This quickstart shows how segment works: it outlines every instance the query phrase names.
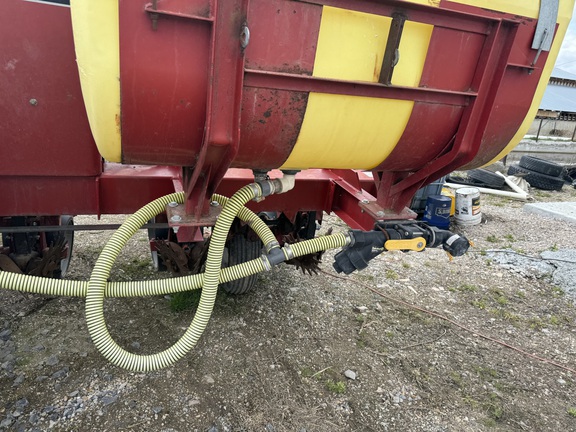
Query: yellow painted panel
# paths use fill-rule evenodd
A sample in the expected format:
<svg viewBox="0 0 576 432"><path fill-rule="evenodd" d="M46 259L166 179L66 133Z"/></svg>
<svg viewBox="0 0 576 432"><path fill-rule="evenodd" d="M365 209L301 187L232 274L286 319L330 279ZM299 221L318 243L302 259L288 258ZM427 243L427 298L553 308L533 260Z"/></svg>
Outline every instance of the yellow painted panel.
<svg viewBox="0 0 576 432"><path fill-rule="evenodd" d="M392 84L395 85L411 87L418 87L419 85L433 29L433 26L409 21L406 21L404 27L403 34L400 42L399 49L400 56L392 77Z"/></svg>
<svg viewBox="0 0 576 432"><path fill-rule="evenodd" d="M121 162L120 108L118 0L71 0L71 12L75 47L84 101L92 133L101 155L107 160L113 162Z"/></svg>
<svg viewBox="0 0 576 432"><path fill-rule="evenodd" d="M395 146L402 134L412 110L413 102L361 97L314 93L310 95L304 121L294 150L282 168L289 169L322 168L343 168L370 169L386 158Z"/></svg>
<svg viewBox="0 0 576 432"><path fill-rule="evenodd" d="M291 154L282 167L286 169L327 168L343 168L370 169L380 164L392 151L400 139L412 112L413 102L375 98L315 93L310 93L306 111L298 140ZM379 76L391 22L391 18L324 6L321 23L313 76L344 80L377 82ZM394 71L392 84L406 86L417 86L420 80L433 26L411 22L406 22L400 46L400 60Z"/></svg>
<svg viewBox="0 0 576 432"><path fill-rule="evenodd" d="M574 7L575 0L560 0L558 18L558 29L549 54L530 108L522 124L516 134L502 152L486 165L491 164L501 159L514 149L526 134L532 123L536 115L556 61L559 51L570 21Z"/></svg>

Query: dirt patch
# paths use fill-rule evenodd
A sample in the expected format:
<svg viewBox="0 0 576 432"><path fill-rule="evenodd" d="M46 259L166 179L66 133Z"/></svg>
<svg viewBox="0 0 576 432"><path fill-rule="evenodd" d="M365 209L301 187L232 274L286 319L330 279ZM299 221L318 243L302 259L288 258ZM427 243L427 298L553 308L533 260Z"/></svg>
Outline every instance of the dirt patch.
<svg viewBox="0 0 576 432"><path fill-rule="evenodd" d="M461 231L476 244L465 257L450 261L444 252L432 249L421 253L387 253L377 257L368 269L344 279L331 277L331 252L324 256L323 273L309 278L284 265L260 276L255 291L243 296L218 295L212 320L197 347L176 365L154 373L131 373L112 366L94 349L86 329L82 299L40 297L0 290L0 430L165 431L417 431L576 430L576 376L564 369L541 362L481 337L480 333L575 369L576 359L574 298L555 286L551 277L501 266L489 256L489 249L505 249L538 258L543 251L573 249L576 225L522 213L520 203L482 195L482 208L486 222ZM172 312L167 297L106 300L106 315L112 335L126 348L140 354L163 350L181 336L193 317L193 311ZM144 232L125 249L111 276L115 280L159 278L150 265ZM85 232L77 234L69 278L86 280L110 232ZM474 330L470 333L443 320L382 297L365 288L365 284L393 298L434 311ZM576 190L567 187L563 192L539 193L538 201L576 200ZM340 221L329 216L322 228L346 229ZM76 223L95 223L92 217L78 217ZM115 223L120 217L108 217L102 223Z"/></svg>

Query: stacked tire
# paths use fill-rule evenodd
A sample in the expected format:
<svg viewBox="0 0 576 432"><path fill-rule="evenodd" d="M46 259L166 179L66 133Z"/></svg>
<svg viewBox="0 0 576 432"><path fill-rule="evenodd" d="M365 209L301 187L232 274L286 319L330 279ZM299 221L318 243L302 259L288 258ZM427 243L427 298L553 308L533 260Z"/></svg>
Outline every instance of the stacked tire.
<svg viewBox="0 0 576 432"><path fill-rule="evenodd" d="M511 165L508 170L508 175L516 175L523 178L533 187L543 190L552 190L561 191L565 181L566 170L563 166L547 160L525 155L521 157L519 164Z"/></svg>

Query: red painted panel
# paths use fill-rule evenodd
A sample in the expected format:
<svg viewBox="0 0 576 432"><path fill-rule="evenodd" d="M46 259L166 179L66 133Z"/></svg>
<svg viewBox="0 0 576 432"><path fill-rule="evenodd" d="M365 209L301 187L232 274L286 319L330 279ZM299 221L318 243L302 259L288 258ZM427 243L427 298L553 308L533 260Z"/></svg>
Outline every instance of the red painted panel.
<svg viewBox="0 0 576 432"><path fill-rule="evenodd" d="M466 32L445 28L435 27L432 34L420 84L421 87L436 88L455 91L462 91L477 90L471 88L472 81L478 65L478 61L486 38L484 35Z"/></svg>
<svg viewBox="0 0 576 432"><path fill-rule="evenodd" d="M97 175L101 169L101 160L91 135L83 104L75 56L69 7L64 6L29 2L18 0L3 0L0 18L0 138L0 175L35 175L58 176Z"/></svg>
<svg viewBox="0 0 576 432"><path fill-rule="evenodd" d="M256 167L270 169L280 167L288 157L297 140L305 113L309 93L252 88L244 88L241 118L241 125L242 131L239 152L231 166L241 168L252 168Z"/></svg>
<svg viewBox="0 0 576 432"><path fill-rule="evenodd" d="M0 177L0 188L2 195L0 202L0 215L8 216L29 215L97 214L97 183L95 177L51 177L47 176L37 177Z"/></svg>
<svg viewBox="0 0 576 432"><path fill-rule="evenodd" d="M517 132L529 109L541 74L541 70L528 75L528 70L509 66L506 71L494 105L489 115L488 122L482 136L479 150L475 158L462 169L469 169L481 166L489 162L505 148ZM546 53L541 54L547 57Z"/></svg>
<svg viewBox="0 0 576 432"><path fill-rule="evenodd" d="M386 160L374 170L379 171L415 171L421 168L444 152L453 140L461 119L464 107L416 102L410 118L398 144Z"/></svg>
<svg viewBox="0 0 576 432"><path fill-rule="evenodd" d="M119 2L120 32L121 121L123 161L127 163L155 164L189 166L194 165L203 137L205 124L211 24L207 21L173 17L163 15L159 18L156 32L152 28L152 21L144 10L147 0L123 0Z"/></svg>
<svg viewBox="0 0 576 432"><path fill-rule="evenodd" d="M321 6L282 0L251 0L249 7L248 22L251 34L250 43L246 50L246 68L255 69L289 73L311 75L313 70L322 10Z"/></svg>
<svg viewBox="0 0 576 432"><path fill-rule="evenodd" d="M179 176L179 168L175 167L149 166L129 166L117 164L106 164L106 170L99 180L99 212L103 214L131 214L154 199L175 192L173 180Z"/></svg>

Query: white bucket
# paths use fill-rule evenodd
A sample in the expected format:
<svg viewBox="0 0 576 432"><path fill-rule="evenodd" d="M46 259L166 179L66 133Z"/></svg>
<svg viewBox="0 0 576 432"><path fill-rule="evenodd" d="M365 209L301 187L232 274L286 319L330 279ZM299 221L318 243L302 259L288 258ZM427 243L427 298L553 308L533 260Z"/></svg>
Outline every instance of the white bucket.
<svg viewBox="0 0 576 432"><path fill-rule="evenodd" d="M476 225L481 223L482 215L480 205L480 194L477 188L460 188L456 190L455 197L455 214L454 219L458 225Z"/></svg>

